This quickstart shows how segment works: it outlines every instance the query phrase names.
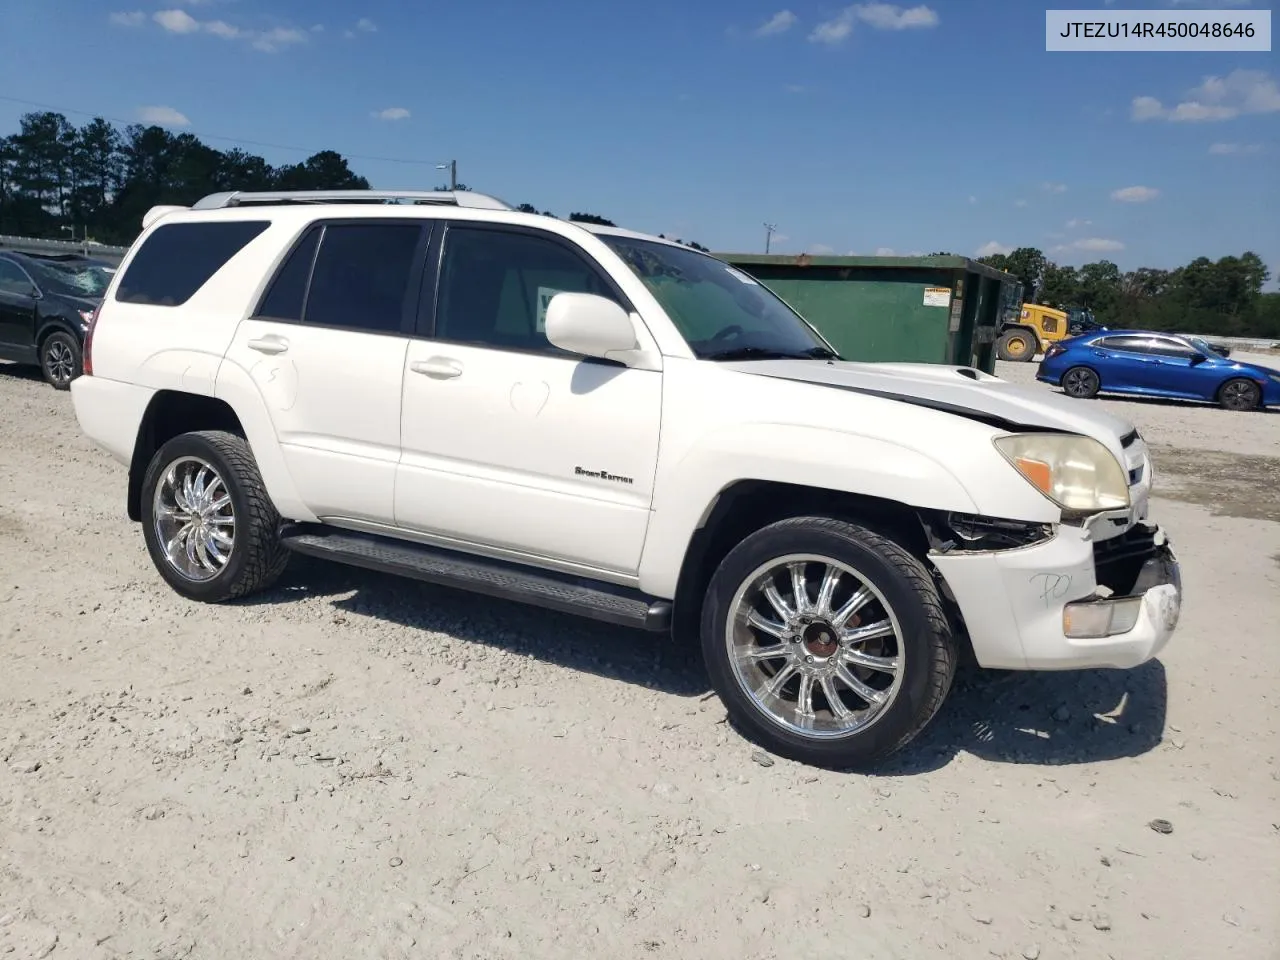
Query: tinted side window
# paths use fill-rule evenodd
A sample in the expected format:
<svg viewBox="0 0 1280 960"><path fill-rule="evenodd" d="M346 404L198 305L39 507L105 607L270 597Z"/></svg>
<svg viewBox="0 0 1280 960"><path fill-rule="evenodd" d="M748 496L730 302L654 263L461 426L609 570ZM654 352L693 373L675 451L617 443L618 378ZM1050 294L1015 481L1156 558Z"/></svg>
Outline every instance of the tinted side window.
<svg viewBox="0 0 1280 960"><path fill-rule="evenodd" d="M313 226L300 239L281 265L254 316L298 322L302 319L308 284L317 247L323 227Z"/></svg>
<svg viewBox="0 0 1280 960"><path fill-rule="evenodd" d="M1179 358L1187 358L1192 356L1196 353L1189 346L1181 344L1176 341L1162 338L1153 338L1148 341L1148 352L1162 357Z"/></svg>
<svg viewBox="0 0 1280 960"><path fill-rule="evenodd" d="M139 304L173 306L180 305L189 299L242 248L268 228L268 221L218 221L194 223L178 223L159 226L137 252L122 278L115 295L117 301Z"/></svg>
<svg viewBox="0 0 1280 960"><path fill-rule="evenodd" d="M592 293L616 299L597 270L562 244L532 235L452 226L447 233L439 290L435 334L440 339L513 350L559 351L545 336L545 318L548 301L558 292Z"/></svg>
<svg viewBox="0 0 1280 960"><path fill-rule="evenodd" d="M416 253L423 229L422 225L398 223L362 224L330 224L325 226L316 258L305 308L305 323L382 332L402 331L408 307Z"/></svg>
<svg viewBox="0 0 1280 960"><path fill-rule="evenodd" d="M23 270L10 260L0 259L0 292L19 295L25 295L33 291L33 285Z"/></svg>
<svg viewBox="0 0 1280 960"><path fill-rule="evenodd" d="M1129 336L1108 337L1095 345L1103 349L1129 352L1148 353L1149 339L1144 337Z"/></svg>

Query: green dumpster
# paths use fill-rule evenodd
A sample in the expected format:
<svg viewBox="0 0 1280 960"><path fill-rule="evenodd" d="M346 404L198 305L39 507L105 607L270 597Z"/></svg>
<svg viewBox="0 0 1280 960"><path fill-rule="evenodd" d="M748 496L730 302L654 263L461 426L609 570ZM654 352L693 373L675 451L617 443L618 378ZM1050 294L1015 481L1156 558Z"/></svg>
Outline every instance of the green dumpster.
<svg viewBox="0 0 1280 960"><path fill-rule="evenodd" d="M762 282L814 325L846 360L924 362L972 367L994 373L996 333L1003 318L1016 314L1021 301L1021 283L1011 275L962 256L901 257L859 257L717 253L713 254Z"/></svg>

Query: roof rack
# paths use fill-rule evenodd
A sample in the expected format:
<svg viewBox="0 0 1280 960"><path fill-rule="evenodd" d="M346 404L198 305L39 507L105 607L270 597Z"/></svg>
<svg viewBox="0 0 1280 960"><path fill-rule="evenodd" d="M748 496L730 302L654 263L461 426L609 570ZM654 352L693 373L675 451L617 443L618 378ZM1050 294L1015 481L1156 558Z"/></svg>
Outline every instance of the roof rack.
<svg viewBox="0 0 1280 960"><path fill-rule="evenodd" d="M393 191L371 190L326 190L322 191L277 191L255 192L233 191L212 194L204 197L192 205L191 209L216 209L241 206L334 203L395 204L400 203L442 205L495 210L512 210L511 206L498 198L470 191Z"/></svg>

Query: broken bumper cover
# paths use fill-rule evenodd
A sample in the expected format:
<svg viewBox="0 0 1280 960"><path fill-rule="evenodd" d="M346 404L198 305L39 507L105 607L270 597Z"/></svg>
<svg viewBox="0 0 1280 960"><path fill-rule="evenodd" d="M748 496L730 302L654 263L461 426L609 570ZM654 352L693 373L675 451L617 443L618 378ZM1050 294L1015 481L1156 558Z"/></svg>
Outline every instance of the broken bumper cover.
<svg viewBox="0 0 1280 960"><path fill-rule="evenodd" d="M959 607L979 664L989 668L1043 670L1134 667L1156 656L1167 645L1180 619L1182 596L1180 567L1165 534L1156 524L1138 523L1120 536L1094 542L1079 528L1061 525L1052 539L1032 546L1006 550L935 553L929 555Z"/></svg>

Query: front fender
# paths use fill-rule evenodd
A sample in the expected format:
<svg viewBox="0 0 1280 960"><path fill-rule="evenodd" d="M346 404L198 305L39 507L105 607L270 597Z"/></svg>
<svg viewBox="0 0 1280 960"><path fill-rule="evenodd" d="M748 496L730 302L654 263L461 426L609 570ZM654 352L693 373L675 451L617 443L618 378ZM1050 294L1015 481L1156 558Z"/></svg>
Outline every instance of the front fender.
<svg viewBox="0 0 1280 960"><path fill-rule="evenodd" d="M811 427L782 424L763 424L732 427L701 437L686 456L671 464L660 463L655 482L654 508L639 570L640 587L648 593L662 597L673 597L683 560L692 538L722 491L742 480L770 481L875 497L942 511L979 512L972 496L953 473L932 457L886 440Z"/></svg>

